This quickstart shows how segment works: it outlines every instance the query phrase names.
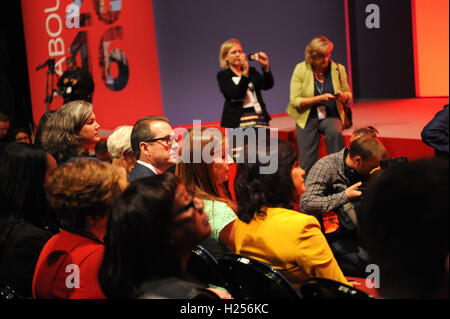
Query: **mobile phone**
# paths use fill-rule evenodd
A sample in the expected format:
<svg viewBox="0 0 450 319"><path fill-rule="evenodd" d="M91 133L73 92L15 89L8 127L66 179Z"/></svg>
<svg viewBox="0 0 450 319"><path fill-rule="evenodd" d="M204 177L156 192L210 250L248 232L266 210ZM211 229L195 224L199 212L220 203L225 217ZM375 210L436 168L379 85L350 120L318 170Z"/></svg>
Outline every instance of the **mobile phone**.
<svg viewBox="0 0 450 319"><path fill-rule="evenodd" d="M258 61L259 57L259 53L258 52L256 53L252 53L248 55L248 59L251 61Z"/></svg>

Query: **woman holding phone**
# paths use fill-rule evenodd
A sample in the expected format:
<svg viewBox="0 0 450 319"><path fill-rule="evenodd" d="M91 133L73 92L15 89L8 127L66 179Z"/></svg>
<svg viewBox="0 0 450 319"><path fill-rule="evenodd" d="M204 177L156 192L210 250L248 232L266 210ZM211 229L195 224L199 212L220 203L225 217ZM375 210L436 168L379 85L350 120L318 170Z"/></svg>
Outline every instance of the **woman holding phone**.
<svg viewBox="0 0 450 319"><path fill-rule="evenodd" d="M343 125L345 117L343 104L349 105L352 99L352 94L347 79L346 71L344 66L331 60L331 54L334 44L324 36L317 36L307 45L305 51L305 61L296 65L291 78L290 89L290 101L286 111L296 122L297 141L300 154L300 166L308 174L309 170L318 159L318 155L320 135L323 133L328 154L337 152L345 147L345 141L342 135Z"/></svg>
<svg viewBox="0 0 450 319"><path fill-rule="evenodd" d="M273 87L274 82L269 63L269 59L267 54L263 52L259 52L249 56L261 64L262 74L253 67L249 67L247 56L243 51L241 44L237 39L230 39L222 44L219 56L219 60L222 70L217 73L217 77L219 88L225 99L224 107L221 120L221 126L228 128L268 127L268 124L271 118L267 110L261 94L261 90L268 90Z"/></svg>

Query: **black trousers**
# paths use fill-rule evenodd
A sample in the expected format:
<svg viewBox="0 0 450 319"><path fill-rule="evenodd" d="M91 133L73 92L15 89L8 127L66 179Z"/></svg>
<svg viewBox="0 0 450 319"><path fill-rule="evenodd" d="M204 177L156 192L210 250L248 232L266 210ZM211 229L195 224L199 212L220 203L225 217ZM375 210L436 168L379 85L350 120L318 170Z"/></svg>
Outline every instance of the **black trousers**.
<svg viewBox="0 0 450 319"><path fill-rule="evenodd" d="M320 120L316 118L309 118L304 129L303 129L296 125L297 140L299 151L299 160L300 166L307 174L311 168L318 159L319 143L321 134L324 134L324 138L328 155L330 154L338 152L345 147L345 141L342 132L342 123L339 118L331 117L327 117L327 118Z"/></svg>

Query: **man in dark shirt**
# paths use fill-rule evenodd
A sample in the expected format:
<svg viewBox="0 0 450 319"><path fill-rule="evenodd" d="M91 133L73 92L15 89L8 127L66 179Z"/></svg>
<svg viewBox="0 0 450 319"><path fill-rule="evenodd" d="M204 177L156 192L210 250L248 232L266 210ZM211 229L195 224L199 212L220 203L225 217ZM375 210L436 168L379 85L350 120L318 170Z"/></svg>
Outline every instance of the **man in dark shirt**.
<svg viewBox="0 0 450 319"><path fill-rule="evenodd" d="M79 100L84 100L92 103L92 96L94 89L94 83L92 78L89 72L85 68L81 68L77 67L75 57L69 57L66 61L67 70L66 70L58 81L58 91L60 95L64 98L64 104L70 101Z"/></svg>

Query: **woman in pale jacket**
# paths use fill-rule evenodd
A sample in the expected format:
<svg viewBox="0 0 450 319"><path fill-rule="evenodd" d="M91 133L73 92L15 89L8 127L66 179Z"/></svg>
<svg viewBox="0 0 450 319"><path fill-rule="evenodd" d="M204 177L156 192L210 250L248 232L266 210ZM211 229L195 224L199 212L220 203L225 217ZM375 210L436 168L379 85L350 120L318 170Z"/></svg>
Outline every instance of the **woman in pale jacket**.
<svg viewBox="0 0 450 319"><path fill-rule="evenodd" d="M311 40L305 50L305 61L297 64L292 75L290 86L290 101L286 111L296 122L297 141L300 154L300 165L308 175L309 170L318 159L318 154L320 135L323 133L328 154L340 151L345 145L345 141L342 135L343 125L345 118L343 104L349 105L352 99L352 94L347 79L346 71L344 66L330 59L334 44L324 36L319 36Z"/></svg>

